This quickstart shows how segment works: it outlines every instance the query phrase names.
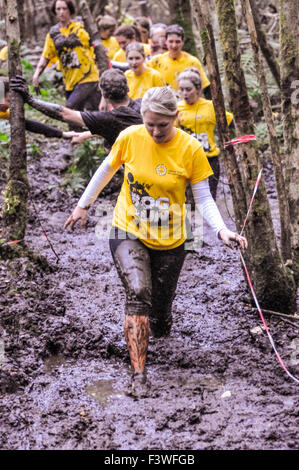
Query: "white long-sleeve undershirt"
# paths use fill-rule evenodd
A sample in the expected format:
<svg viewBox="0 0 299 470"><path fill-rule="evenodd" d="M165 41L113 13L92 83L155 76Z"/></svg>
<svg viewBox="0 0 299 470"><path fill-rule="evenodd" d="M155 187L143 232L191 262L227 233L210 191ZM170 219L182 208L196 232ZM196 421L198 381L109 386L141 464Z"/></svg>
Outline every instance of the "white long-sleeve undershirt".
<svg viewBox="0 0 299 470"><path fill-rule="evenodd" d="M208 178L192 185L191 186L195 204L199 209L202 215L207 222L213 230L216 236L222 228L226 228L226 226L215 202L211 195L209 186L209 182Z"/></svg>
<svg viewBox="0 0 299 470"><path fill-rule="evenodd" d="M226 228L220 213L215 202L210 193L208 178L192 185L191 186L195 203L207 222L211 226L216 236L222 228ZM108 164L108 155L98 169L92 178L80 199L77 205L82 208L87 208L91 206L94 201L95 201L102 190L109 182L117 171L119 169L114 169Z"/></svg>
<svg viewBox="0 0 299 470"><path fill-rule="evenodd" d="M95 173L92 178L80 199L77 205L82 208L87 208L91 206L94 201L95 201L102 190L109 182L117 171L119 169L114 169L109 165L108 160L109 154L103 161Z"/></svg>

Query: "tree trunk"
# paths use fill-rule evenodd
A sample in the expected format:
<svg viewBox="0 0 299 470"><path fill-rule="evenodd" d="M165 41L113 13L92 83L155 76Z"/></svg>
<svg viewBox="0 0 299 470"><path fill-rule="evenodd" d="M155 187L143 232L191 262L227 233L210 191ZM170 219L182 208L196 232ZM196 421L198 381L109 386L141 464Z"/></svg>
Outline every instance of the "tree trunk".
<svg viewBox="0 0 299 470"><path fill-rule="evenodd" d="M292 265L297 283L299 282L299 89L299 39L298 30L299 0L279 0L280 10L280 49L281 71L282 111L285 156L285 176L287 192L289 200L291 227Z"/></svg>
<svg viewBox="0 0 299 470"><path fill-rule="evenodd" d="M287 199L287 196L280 154L280 150L274 123L270 100L267 87L266 79L263 66L262 57L258 42L258 38L254 20L251 8L251 0L245 0L243 4L243 10L246 20L250 36L257 73L261 94L264 114L270 139L270 145L275 174L277 192L279 205L281 232L281 250L284 261L291 260L291 246L289 229L290 225L289 207Z"/></svg>
<svg viewBox="0 0 299 470"><path fill-rule="evenodd" d="M230 140L230 134L227 123L224 100L222 89L215 44L212 24L209 12L205 10L206 6L204 2L199 3L197 0L191 0L191 4L195 17L196 22L200 31L201 39L210 79L212 97L215 110L219 138L226 174L231 176L230 181L230 189L232 196L234 211L236 218L236 225L239 232L241 230L242 224L247 211L246 200L244 190L242 184L240 172L237 163L234 148L230 146L224 149L223 142Z"/></svg>
<svg viewBox="0 0 299 470"><path fill-rule="evenodd" d="M8 181L4 193L3 219L4 225L4 238L9 241L24 239L27 220L27 198L28 194L27 163L25 133L24 104L21 95L13 91L10 92L11 136L10 155ZM6 14L6 28L8 43L8 53L9 77L22 74L22 68L19 54L20 46L20 35L17 5L17 0L5 0Z"/></svg>
<svg viewBox="0 0 299 470"><path fill-rule="evenodd" d="M259 45L264 56L270 69L275 80L280 89L280 68L275 56L275 51L267 41L266 36L261 26L258 12L258 8L256 4L256 0L250 0L251 9L253 17Z"/></svg>
<svg viewBox="0 0 299 470"><path fill-rule="evenodd" d="M246 252L246 261L254 286L256 293L262 307L273 310L289 313L296 309L296 291L293 277L289 271L284 265L276 240L264 181L262 177L252 208L251 216L247 224L246 235L250 246ZM242 67L238 39L234 0L216 0L216 4L219 26L219 32L224 62L225 75L230 97L231 110L233 111L238 135L250 134L254 133L254 125L250 109L244 74ZM242 175L244 189L248 207L252 196L255 184L260 168L260 163L256 145L252 143L238 145L238 151L241 158L240 167ZM207 0L200 0L201 4L209 5Z"/></svg>
<svg viewBox="0 0 299 470"><path fill-rule="evenodd" d="M85 0L81 0L79 6L80 4L80 12L82 16L84 23L86 29L90 36L92 43L94 47L96 57L96 61L100 75L107 69L109 68L109 60L104 47L101 40L98 29L94 20L91 14L88 4Z"/></svg>
<svg viewBox="0 0 299 470"><path fill-rule="evenodd" d="M168 0L169 4L169 8L171 16L171 24L178 24L184 28L185 34L185 39L184 50L189 53L195 56L198 56L198 51L196 45L192 28L192 20L190 4L190 0Z"/></svg>

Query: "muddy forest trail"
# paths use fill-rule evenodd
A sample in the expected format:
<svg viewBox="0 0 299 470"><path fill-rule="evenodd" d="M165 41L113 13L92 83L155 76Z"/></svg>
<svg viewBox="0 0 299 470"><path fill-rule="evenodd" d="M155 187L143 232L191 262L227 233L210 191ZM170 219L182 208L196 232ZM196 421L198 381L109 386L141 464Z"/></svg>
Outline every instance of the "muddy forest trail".
<svg viewBox="0 0 299 470"><path fill-rule="evenodd" d="M44 256L57 269L47 272L24 259L1 263L1 297L3 350L0 389L0 449L73 449L77 450L108 449L140 450L145 449L215 450L224 449L295 449L298 445L299 404L298 387L284 372L277 361L257 313L248 306L249 296L237 252L222 247L205 225L203 247L198 253L189 252L179 280L173 313L173 328L168 338L150 340L147 364L148 377L151 383L151 397L135 400L123 394L131 373L123 332L124 291L112 262L107 240L95 237L97 203L90 213L86 230L76 228L74 232L63 232L61 227L78 199L67 195L60 186L71 149L70 145L57 142L43 144L43 155L29 159L29 176L34 204L39 213L39 218L60 258L59 265L42 232L33 205L29 203L29 218L26 243ZM279 351L293 374L298 376L298 327L271 315L266 319ZM221 212L229 227L234 228L228 217L220 184L218 201ZM117 195L112 193L99 200L111 207ZM271 202L276 209L276 199L273 191Z"/></svg>

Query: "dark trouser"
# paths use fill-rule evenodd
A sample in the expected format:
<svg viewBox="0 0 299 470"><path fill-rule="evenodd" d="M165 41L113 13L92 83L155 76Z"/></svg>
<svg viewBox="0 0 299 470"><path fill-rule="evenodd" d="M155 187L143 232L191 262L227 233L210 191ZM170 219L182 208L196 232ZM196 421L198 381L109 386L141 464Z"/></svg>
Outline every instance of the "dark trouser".
<svg viewBox="0 0 299 470"><path fill-rule="evenodd" d="M211 167L214 173L214 174L209 177L209 185L211 194L214 200L216 200L216 196L218 183L220 174L220 169L219 156L216 156L212 157L208 157L208 160Z"/></svg>
<svg viewBox="0 0 299 470"><path fill-rule="evenodd" d="M116 239L110 238L110 247L115 265L126 292L126 315L137 315L148 316L152 333L157 337L164 336L170 333L172 321L172 314L171 309L180 272L182 268L186 252L183 244L174 249L168 250L154 250L147 247L138 239L133 239L120 230L116 230ZM121 239L122 235L127 238Z"/></svg>
<svg viewBox="0 0 299 470"><path fill-rule="evenodd" d="M85 109L92 111L97 111L101 97L101 94L98 87L98 82L87 82L82 84L77 85L74 89L70 91L66 91L66 99L67 97L66 107L76 110L82 111Z"/></svg>

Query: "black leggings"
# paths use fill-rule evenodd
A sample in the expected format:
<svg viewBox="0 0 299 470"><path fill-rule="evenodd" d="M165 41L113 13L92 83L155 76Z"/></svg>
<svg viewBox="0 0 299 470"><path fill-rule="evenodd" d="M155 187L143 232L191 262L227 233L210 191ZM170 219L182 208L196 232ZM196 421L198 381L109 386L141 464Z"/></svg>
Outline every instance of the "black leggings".
<svg viewBox="0 0 299 470"><path fill-rule="evenodd" d="M179 276L182 268L186 253L183 244L174 249L168 250L154 250L147 247L138 239L118 229L113 228L110 235L110 247L114 262L120 278L124 286L126 294L126 315L141 315L148 316L152 333L157 337L164 336L170 333L172 321L172 305Z"/></svg>

